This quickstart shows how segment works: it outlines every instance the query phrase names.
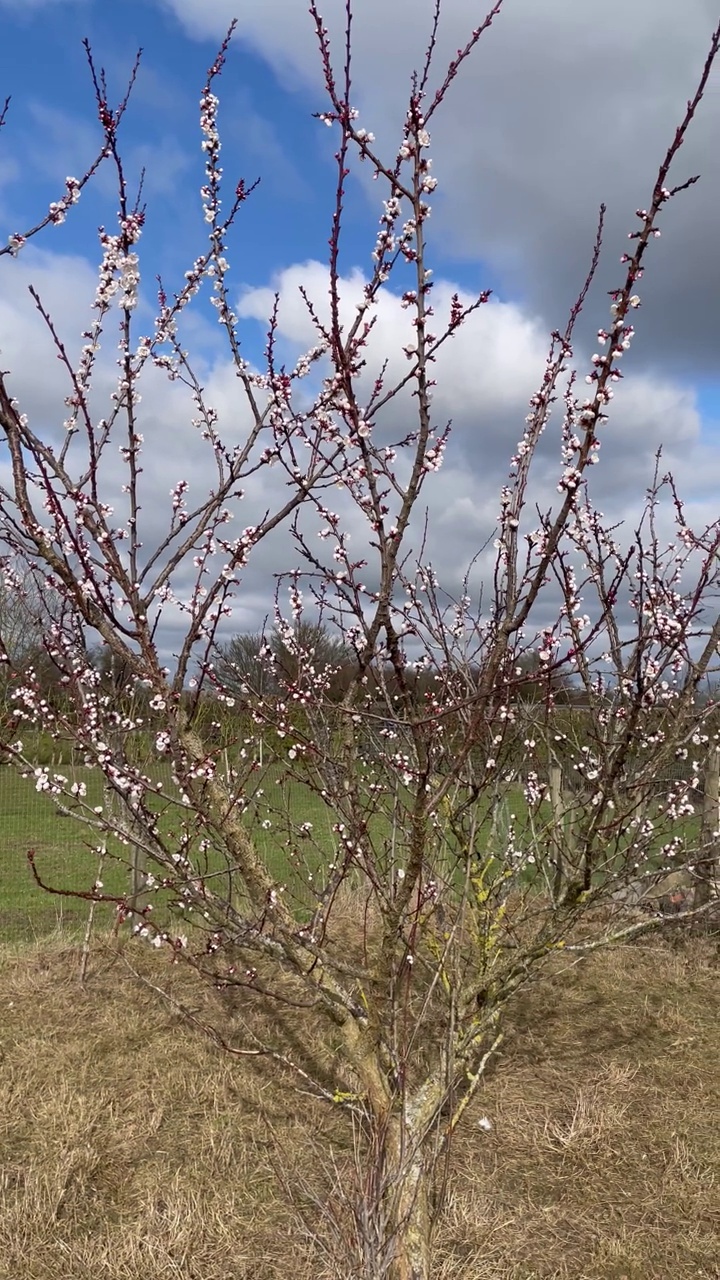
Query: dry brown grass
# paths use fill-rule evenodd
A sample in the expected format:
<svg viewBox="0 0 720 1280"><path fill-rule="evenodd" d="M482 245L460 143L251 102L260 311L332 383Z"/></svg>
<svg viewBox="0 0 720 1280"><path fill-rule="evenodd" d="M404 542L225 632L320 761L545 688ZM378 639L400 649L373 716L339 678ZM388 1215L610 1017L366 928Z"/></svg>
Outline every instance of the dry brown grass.
<svg viewBox="0 0 720 1280"><path fill-rule="evenodd" d="M77 986L77 956L57 942L0 955L0 1278L12 1280L323 1280L330 1267L312 1243L288 1188L327 1195L322 1166L350 1161L350 1139L333 1115L250 1063L229 1059L133 982L123 965L97 962L86 995ZM526 993L515 1008L505 1051L456 1150L450 1196L437 1241L437 1280L684 1280L720 1277L720 1006L716 949L698 941L682 951L660 943L598 957ZM142 965L199 1010L209 999L188 974L143 951ZM477 1123L485 1114L494 1126L488 1134Z"/></svg>

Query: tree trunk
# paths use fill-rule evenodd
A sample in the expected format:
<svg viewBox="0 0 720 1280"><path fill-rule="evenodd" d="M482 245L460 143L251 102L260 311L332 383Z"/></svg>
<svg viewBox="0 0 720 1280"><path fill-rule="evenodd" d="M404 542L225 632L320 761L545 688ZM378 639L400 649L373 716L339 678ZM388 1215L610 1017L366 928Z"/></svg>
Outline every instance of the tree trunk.
<svg viewBox="0 0 720 1280"><path fill-rule="evenodd" d="M398 1172L397 1181L392 1190L393 1210L390 1221L393 1238L392 1261L389 1269L388 1280L430 1280L432 1220L430 1209L429 1184L431 1173L421 1152L417 1152L405 1167Z"/></svg>
<svg viewBox="0 0 720 1280"><path fill-rule="evenodd" d="M365 1243L366 1275L371 1280L431 1280L431 1241L435 1218L432 1194L437 1148L427 1131L428 1103L435 1090L428 1090L422 1100L426 1105L416 1109L406 1103L406 1113L374 1118L377 1125L367 1154L371 1169L367 1170L371 1176L364 1179L366 1190L371 1189L370 1202L365 1204L366 1221L370 1227ZM420 1141L417 1134L424 1134L425 1142Z"/></svg>
<svg viewBox="0 0 720 1280"><path fill-rule="evenodd" d="M343 1026L351 1063L365 1085L368 1123L367 1144L357 1169L359 1194L355 1214L363 1259L362 1280L431 1280L431 1240L435 1217L431 1194L438 1150L433 1127L444 1095L444 1075L431 1076L413 1093L402 1100L392 1091L378 1059L355 1024L349 1020Z"/></svg>

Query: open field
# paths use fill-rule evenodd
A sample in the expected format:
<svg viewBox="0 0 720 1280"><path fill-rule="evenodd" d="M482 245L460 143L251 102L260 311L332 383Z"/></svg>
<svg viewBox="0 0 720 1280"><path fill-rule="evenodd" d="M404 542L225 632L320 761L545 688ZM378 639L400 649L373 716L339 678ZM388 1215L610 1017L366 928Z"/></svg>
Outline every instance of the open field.
<svg viewBox="0 0 720 1280"><path fill-rule="evenodd" d="M94 850L100 837L78 819L60 814L50 796L36 791L32 779L23 779L10 767L0 768L0 940L41 936L59 926L71 931L83 927L89 904L76 899L52 896L37 888L26 859L29 848L37 852L37 865L46 883L65 889L89 890L98 873L98 855ZM303 844L302 853L311 869L321 858L329 860L336 851L337 840L332 831L333 813L307 786L282 779L277 766L272 764L253 780L264 789L270 825L264 826L248 814L256 843L263 851L270 869L302 894L303 887L288 860L284 844L282 813L286 809L295 824L310 823L313 839ZM101 877L108 893L124 893L128 887L128 850L110 839ZM71 781L81 780L87 788L87 803L91 806L103 803L102 779L98 771L64 765L62 770ZM521 787L509 791L507 803L518 816L521 826L528 818ZM171 791L170 772L155 764L152 775L162 779L166 795ZM98 924L111 924L113 908L100 906L97 915ZM390 836L388 821L378 817L378 832Z"/></svg>
<svg viewBox="0 0 720 1280"><path fill-rule="evenodd" d="M225 1056L133 980L120 957L99 949L85 994L77 986L78 955L60 940L2 950L0 961L0 1280L287 1280L328 1280L334 1271L308 1232L328 1237L316 1204L328 1201L328 1151L341 1169L349 1160L349 1136L336 1116L249 1063ZM436 1280L717 1280L720 1254L720 1127L717 1122L720 1007L716 946L697 941L680 950L661 942L604 955L526 992L511 1011L506 1048L456 1147L450 1197L436 1243ZM133 958L149 976L227 1027L231 1013L187 973L137 944L129 944ZM315 1034L295 1010L295 1034ZM492 1133L477 1126L484 1115L493 1122ZM269 1016L255 1006L249 1017Z"/></svg>
<svg viewBox="0 0 720 1280"><path fill-rule="evenodd" d="M22 779L11 766L0 767L0 940L40 937L60 926L70 933L84 927L89 904L71 897L56 897L43 892L34 882L27 861L28 849L36 850L38 867L45 881L59 888L88 890L98 874L98 856L95 850L99 837L78 819L60 814L48 794L37 792L31 779ZM264 825L248 814L255 841L264 853L271 871L304 899L307 895L306 879L289 863L283 833L282 813L285 808L295 824L310 823L313 839L304 843L301 852L309 870L335 854L337 840L332 831L333 813L309 788L296 781L287 781L276 763L272 763L253 780L264 789L270 825ZM102 871L103 884L110 894L124 893L128 886L128 850L110 839ZM520 841L530 821L521 785L513 784L503 791L496 816L501 833L512 814ZM62 771L72 780L81 780L87 788L87 803L92 806L104 802L100 772L65 764ZM487 841L494 822L490 797L483 803L479 842ZM683 829L687 839L698 836L699 816L683 819ZM171 793L170 772L155 762L152 776L162 778L166 795ZM113 918L113 907L98 907L97 924L109 926ZM377 817L376 835L391 839L388 817ZM550 804L544 801L536 818L540 825L550 820ZM666 837L659 826L656 836L658 847Z"/></svg>
<svg viewBox="0 0 720 1280"><path fill-rule="evenodd" d="M100 837L79 820L60 814L49 795L37 792L31 780L21 778L11 767L0 768L0 940L41 936L60 926L69 931L81 928L87 918L88 904L80 900L49 895L36 886L27 861L28 849L36 850L37 865L45 882L60 888L87 890L96 878L99 858L94 850ZM307 789L293 785L288 801L297 822L312 821L315 840L329 853L333 845L328 810ZM127 851L111 840L107 843L110 855L103 864L102 879L108 893L124 893L128 887ZM255 829L255 839L265 851L269 866L283 875L288 869L277 827ZM81 779L87 787L87 801L90 806L103 803L102 779L97 771L62 766L70 780ZM111 923L113 908L100 906L96 915L99 925ZM167 791L170 771L164 781ZM153 776L161 775L157 765Z"/></svg>

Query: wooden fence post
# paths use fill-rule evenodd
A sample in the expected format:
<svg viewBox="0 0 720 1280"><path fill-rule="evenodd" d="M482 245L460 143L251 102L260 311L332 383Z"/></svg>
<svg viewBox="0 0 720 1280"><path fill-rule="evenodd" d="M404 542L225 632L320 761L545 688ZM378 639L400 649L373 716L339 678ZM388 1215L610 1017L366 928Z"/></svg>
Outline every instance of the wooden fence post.
<svg viewBox="0 0 720 1280"><path fill-rule="evenodd" d="M132 840L134 821L130 810L122 795L105 779L103 790L104 802L110 816L130 841L131 851L130 856L128 905L131 910L140 910L146 878L147 866L146 851ZM120 755L121 745L119 739L115 737L113 744Z"/></svg>
<svg viewBox="0 0 720 1280"><path fill-rule="evenodd" d="M566 809L563 798L563 776L561 766L554 764L549 767L549 795L552 815L553 829L553 840L555 856L555 863L553 889L553 895L556 901L561 897L565 874L565 844L569 834L566 829Z"/></svg>
<svg viewBox="0 0 720 1280"><path fill-rule="evenodd" d="M696 865L697 881L694 893L694 907L698 908L707 904L714 892L718 873L718 846L717 833L720 822L720 748L714 746L708 753L704 773L704 789L701 834L702 856Z"/></svg>

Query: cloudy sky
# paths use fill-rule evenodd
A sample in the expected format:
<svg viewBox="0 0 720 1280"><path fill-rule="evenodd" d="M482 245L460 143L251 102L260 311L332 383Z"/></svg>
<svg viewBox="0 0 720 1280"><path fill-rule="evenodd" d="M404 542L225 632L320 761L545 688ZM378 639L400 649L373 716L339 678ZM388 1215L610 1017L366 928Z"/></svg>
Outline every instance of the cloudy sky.
<svg viewBox="0 0 720 1280"><path fill-rule="evenodd" d="M468 297L491 287L494 300L462 331L439 365L435 407L440 425L452 418L453 435L445 466L425 492L433 517L435 558L452 580L490 531L502 483L533 391L540 382L551 329L563 326L587 270L601 200L608 206L604 259L580 333L576 360L584 376L596 329L608 320L607 290L621 281L619 261L636 208L648 202L657 168L696 84L718 13L716 0L604 0L602 7L571 0L506 0L503 10L458 78L432 128L433 171L438 179L429 231L438 311L456 290ZM99 134L82 41L87 36L117 98L139 46L144 57L121 139L129 177L146 170L147 223L142 242L143 312L154 313L153 281L159 272L171 292L205 244L199 190L203 178L196 108L207 68L231 19L239 24L220 90L224 172L261 184L244 209L229 253L246 357L260 364L273 291L281 293L280 332L289 357L314 341L297 290L303 283L320 304L326 293L325 260L334 182L332 134L312 117L328 105L306 0L0 0L0 99L13 99L0 140L0 242L33 224L62 192L66 175L79 176L98 148ZM698 172L703 179L665 211L661 238L651 246L633 344L593 482L596 501L610 516L631 521L652 474L653 455L661 444L696 520L715 517L720 479L720 68L672 177L677 183ZM27 294L28 282L38 287L70 349L79 350L95 286L98 224L112 225L116 203L110 170L103 169L62 228L52 228L14 259L0 258L0 360L32 421L53 433L66 415L63 379ZM412 70L422 61L432 10L431 0L356 0L354 102L388 159L396 149ZM189 425L190 407L150 378L143 405L149 538L167 511L171 487L186 473L201 488L204 462ZM361 172L350 184L341 265L349 300L368 275L383 191ZM232 434L242 420L236 383L208 311L199 306L184 332L222 422ZM244 630L259 622L272 601L272 570L291 566L287 544L277 538L249 571L232 628ZM483 0L444 0L435 78L486 10ZM379 309L375 353L398 353L407 338L407 316L390 290ZM550 502L558 470L557 445L550 440L539 463L536 499ZM322 9L339 57L344 0L326 0ZM244 525L260 515L268 494L260 486L248 498ZM98 392L113 385L109 365Z"/></svg>

